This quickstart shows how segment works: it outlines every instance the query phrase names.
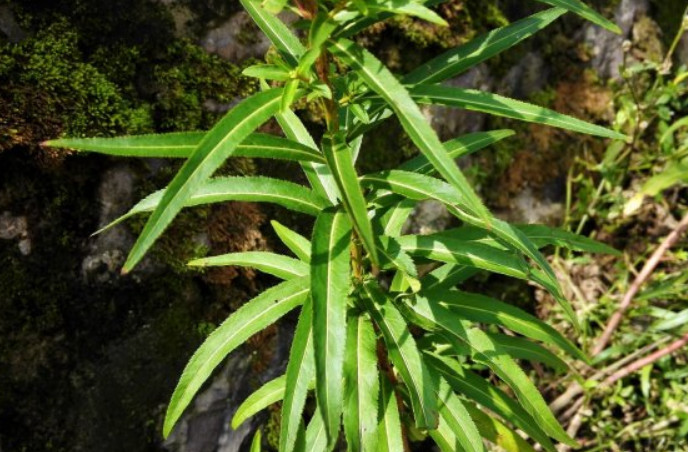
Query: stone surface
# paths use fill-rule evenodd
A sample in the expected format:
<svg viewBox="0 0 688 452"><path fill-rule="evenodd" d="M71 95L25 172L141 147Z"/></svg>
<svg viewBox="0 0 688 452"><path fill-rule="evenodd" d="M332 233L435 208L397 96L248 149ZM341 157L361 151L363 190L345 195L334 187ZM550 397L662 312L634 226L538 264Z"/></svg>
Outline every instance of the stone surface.
<svg viewBox="0 0 688 452"><path fill-rule="evenodd" d="M16 43L21 41L26 38L27 34L18 23L13 12L8 5L0 5L0 32L5 35L10 42Z"/></svg>
<svg viewBox="0 0 688 452"><path fill-rule="evenodd" d="M270 45L269 41L265 35L259 31L252 21L248 13L242 11L233 15L223 24L211 30L202 38L200 43L203 48L210 53L216 54L225 59L235 62L239 62L251 57L259 58L264 56Z"/></svg>
<svg viewBox="0 0 688 452"><path fill-rule="evenodd" d="M28 224L28 219L24 216L13 216L10 211L5 211L0 216L0 239L7 240L17 240L19 249L22 255L29 255L31 252L31 241L29 237Z"/></svg>

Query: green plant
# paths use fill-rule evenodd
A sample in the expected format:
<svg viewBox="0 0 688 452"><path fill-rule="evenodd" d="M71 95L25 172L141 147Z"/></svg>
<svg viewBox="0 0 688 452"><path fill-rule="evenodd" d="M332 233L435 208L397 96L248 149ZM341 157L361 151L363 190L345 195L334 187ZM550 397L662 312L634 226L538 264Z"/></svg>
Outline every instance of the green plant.
<svg viewBox="0 0 688 452"><path fill-rule="evenodd" d="M244 73L260 79L263 90L238 104L209 131L101 139L62 139L46 144L123 156L184 158L188 160L166 188L145 198L118 222L135 214L152 212L122 271L131 271L182 208L228 200L270 202L315 218L311 241L275 222L275 232L297 258L265 252L236 253L193 260L191 266L250 266L285 280L246 303L209 336L189 362L171 399L163 431L168 435L198 390L228 353L290 311L302 306L286 373L257 390L237 410L234 427L270 404L282 401L280 450L333 450L340 436L341 423L349 450L409 450L408 441L430 437L443 450L485 450L482 437L509 450L534 450L512 427L520 429L547 450L554 451L553 440L575 445L553 416L539 392L516 359L536 360L560 369L567 365L539 341L584 361L585 357L570 341L534 316L500 301L454 289L457 285L482 270L535 282L548 289L576 325L576 319L539 247L554 244L579 250L614 252L597 242L542 226L515 226L492 217L453 160L513 135L507 130L475 133L442 144L417 105L439 103L620 140L625 135L542 108L488 93L438 84L530 37L569 10L613 30L618 29L578 0L541 0L555 6L447 52L398 79L376 57L348 38L367 26L397 14L411 15L443 25L444 20L422 3L406 1L296 2L293 9L309 27L306 47L274 14L286 6L286 0L266 1L265 8L253 0L242 0L242 4L278 50L268 63L249 67ZM421 154L396 169L358 176L354 164L360 152L380 152L361 148L361 138L394 114ZM210 177L226 159L236 156L286 159L300 162L312 187L261 177ZM416 203L428 199L439 201L462 222L462 227L426 236L400 235L403 224ZM290 107L304 98L320 107L327 126L319 146ZM287 138L255 133L257 127L275 116ZM471 369L484 365L515 394L515 398ZM315 412L304 414L305 402L312 388L317 402ZM416 265L431 262L443 264L423 275ZM514 333L511 337L478 325L494 325Z"/></svg>

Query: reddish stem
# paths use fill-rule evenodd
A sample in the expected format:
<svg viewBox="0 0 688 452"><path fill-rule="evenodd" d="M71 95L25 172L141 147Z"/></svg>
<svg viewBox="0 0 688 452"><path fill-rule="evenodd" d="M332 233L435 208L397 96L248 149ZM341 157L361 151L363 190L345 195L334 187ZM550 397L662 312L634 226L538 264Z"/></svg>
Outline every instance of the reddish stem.
<svg viewBox="0 0 688 452"><path fill-rule="evenodd" d="M593 356L597 355L606 348L614 332L617 328L635 296L642 286L651 275L654 270L668 250L678 241L682 234L688 227L688 214L686 214L674 231L667 236L647 261L641 271L637 276L624 296L619 306L610 319L603 333L591 353Z"/></svg>

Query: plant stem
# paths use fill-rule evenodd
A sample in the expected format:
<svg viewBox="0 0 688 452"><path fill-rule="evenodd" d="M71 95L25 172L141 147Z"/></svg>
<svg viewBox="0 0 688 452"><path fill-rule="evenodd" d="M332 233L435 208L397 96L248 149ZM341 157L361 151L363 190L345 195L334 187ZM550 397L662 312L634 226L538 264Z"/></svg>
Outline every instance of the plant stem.
<svg viewBox="0 0 688 452"><path fill-rule="evenodd" d="M643 268L631 285L629 289L624 296L619 306L610 319L603 333L598 342L591 352L593 356L599 354L607 345L611 337L621 321L624 314L630 305L634 297L642 286L650 276L665 254L678 240L688 227L688 212L676 228L667 236L647 261Z"/></svg>

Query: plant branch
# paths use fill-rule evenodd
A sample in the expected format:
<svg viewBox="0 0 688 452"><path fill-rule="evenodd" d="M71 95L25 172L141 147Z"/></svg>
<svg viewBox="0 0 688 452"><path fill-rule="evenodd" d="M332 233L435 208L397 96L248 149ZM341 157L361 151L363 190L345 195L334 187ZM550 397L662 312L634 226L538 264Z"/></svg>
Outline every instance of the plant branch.
<svg viewBox="0 0 688 452"><path fill-rule="evenodd" d="M676 228L667 236L651 256L646 263L625 294L619 306L610 319L602 335L593 349L591 353L594 356L598 354L605 349L612 336L622 319L624 314L630 306L633 299L642 286L647 280L668 250L677 242L683 233L688 227L688 212Z"/></svg>

